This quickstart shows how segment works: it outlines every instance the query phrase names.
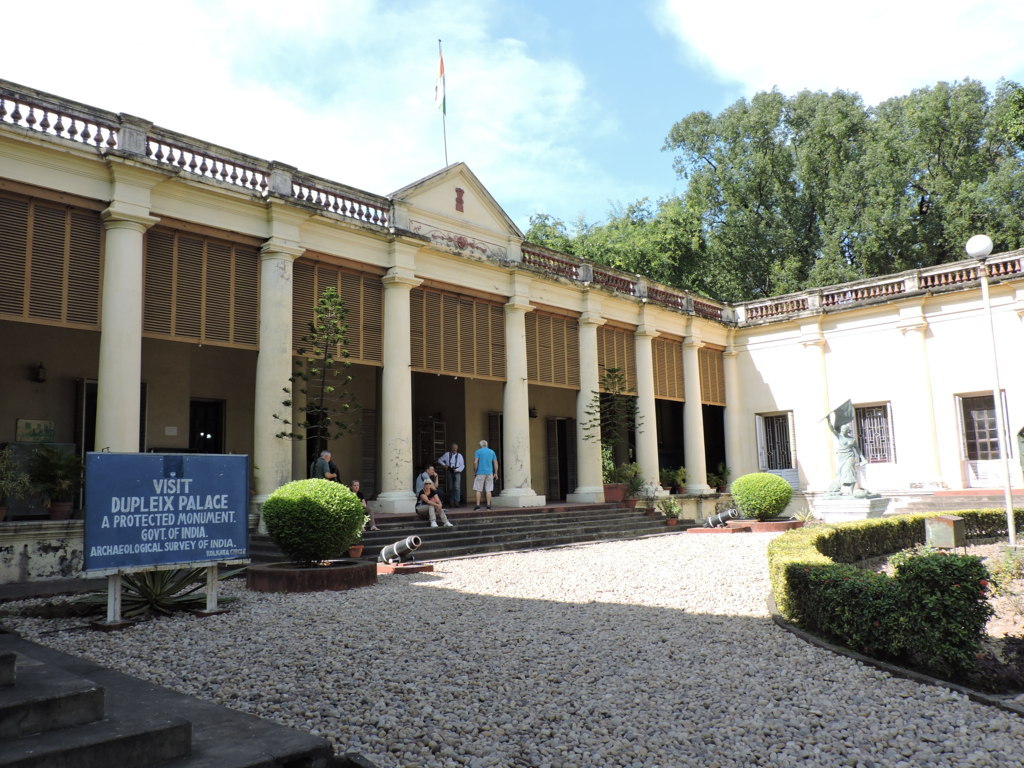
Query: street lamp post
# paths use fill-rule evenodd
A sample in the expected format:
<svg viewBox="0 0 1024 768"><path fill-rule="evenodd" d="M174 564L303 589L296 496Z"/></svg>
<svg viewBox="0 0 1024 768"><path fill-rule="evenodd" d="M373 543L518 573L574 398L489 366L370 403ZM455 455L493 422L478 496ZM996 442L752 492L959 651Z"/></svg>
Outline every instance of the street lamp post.
<svg viewBox="0 0 1024 768"><path fill-rule="evenodd" d="M997 443L1003 468L1004 499L1007 518L1009 545L1016 546L1016 533L1012 499L1009 458L1004 439L1007 433L1002 404L996 339L991 304L986 260L993 250L993 241L986 235L975 235L968 240L965 249L969 256L979 260L979 277L984 305L989 328L994 379L993 400L996 415Z"/></svg>

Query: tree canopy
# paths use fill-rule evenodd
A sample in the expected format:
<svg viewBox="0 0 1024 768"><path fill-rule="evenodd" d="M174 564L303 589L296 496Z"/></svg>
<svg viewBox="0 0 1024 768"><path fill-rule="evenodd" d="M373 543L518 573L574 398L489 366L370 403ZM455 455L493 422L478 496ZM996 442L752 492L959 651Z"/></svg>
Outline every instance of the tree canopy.
<svg viewBox="0 0 1024 768"><path fill-rule="evenodd" d="M685 193L652 203L646 198L611 213L606 224L575 223L574 233L563 222L542 213L531 218L528 241L727 301L748 300L962 259L964 242L981 231L992 236L997 252L1024 245L1024 87L1004 80L992 95L978 81L942 82L867 108L857 93L803 91L790 98L775 90L737 101L715 117L705 111L691 113L673 126L662 149L674 153L674 169L687 183Z"/></svg>

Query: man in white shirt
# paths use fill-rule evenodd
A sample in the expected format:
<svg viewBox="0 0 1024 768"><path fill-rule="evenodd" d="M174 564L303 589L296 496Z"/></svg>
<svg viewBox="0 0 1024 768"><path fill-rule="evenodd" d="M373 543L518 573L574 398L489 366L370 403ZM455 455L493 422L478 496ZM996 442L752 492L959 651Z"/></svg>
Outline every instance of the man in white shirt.
<svg viewBox="0 0 1024 768"><path fill-rule="evenodd" d="M461 491L462 475L465 470L465 458L459 451L458 443L452 443L449 450L438 459L437 463L444 468L446 473L449 507L461 507L462 496Z"/></svg>

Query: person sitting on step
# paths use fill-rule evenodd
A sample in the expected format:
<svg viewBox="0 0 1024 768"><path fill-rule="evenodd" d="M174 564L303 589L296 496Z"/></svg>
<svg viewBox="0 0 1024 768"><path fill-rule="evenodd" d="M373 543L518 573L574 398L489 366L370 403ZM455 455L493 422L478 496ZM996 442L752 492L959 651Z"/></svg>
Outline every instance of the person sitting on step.
<svg viewBox="0 0 1024 768"><path fill-rule="evenodd" d="M452 523L448 520L439 495L436 491L433 480L427 479L417 498L416 513L422 517L429 517L430 527L438 527L437 516L439 516L444 527L453 527Z"/></svg>

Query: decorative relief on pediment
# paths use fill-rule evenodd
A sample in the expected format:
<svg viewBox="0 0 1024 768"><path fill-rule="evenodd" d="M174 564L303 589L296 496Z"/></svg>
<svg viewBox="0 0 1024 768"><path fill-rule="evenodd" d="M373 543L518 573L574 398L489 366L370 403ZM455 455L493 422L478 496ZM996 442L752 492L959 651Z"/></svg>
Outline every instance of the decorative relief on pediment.
<svg viewBox="0 0 1024 768"><path fill-rule="evenodd" d="M410 228L412 232L428 237L433 243L448 250L472 254L480 257L501 260L507 259L507 248L496 244L469 237L462 233L446 230L428 223L410 219Z"/></svg>

